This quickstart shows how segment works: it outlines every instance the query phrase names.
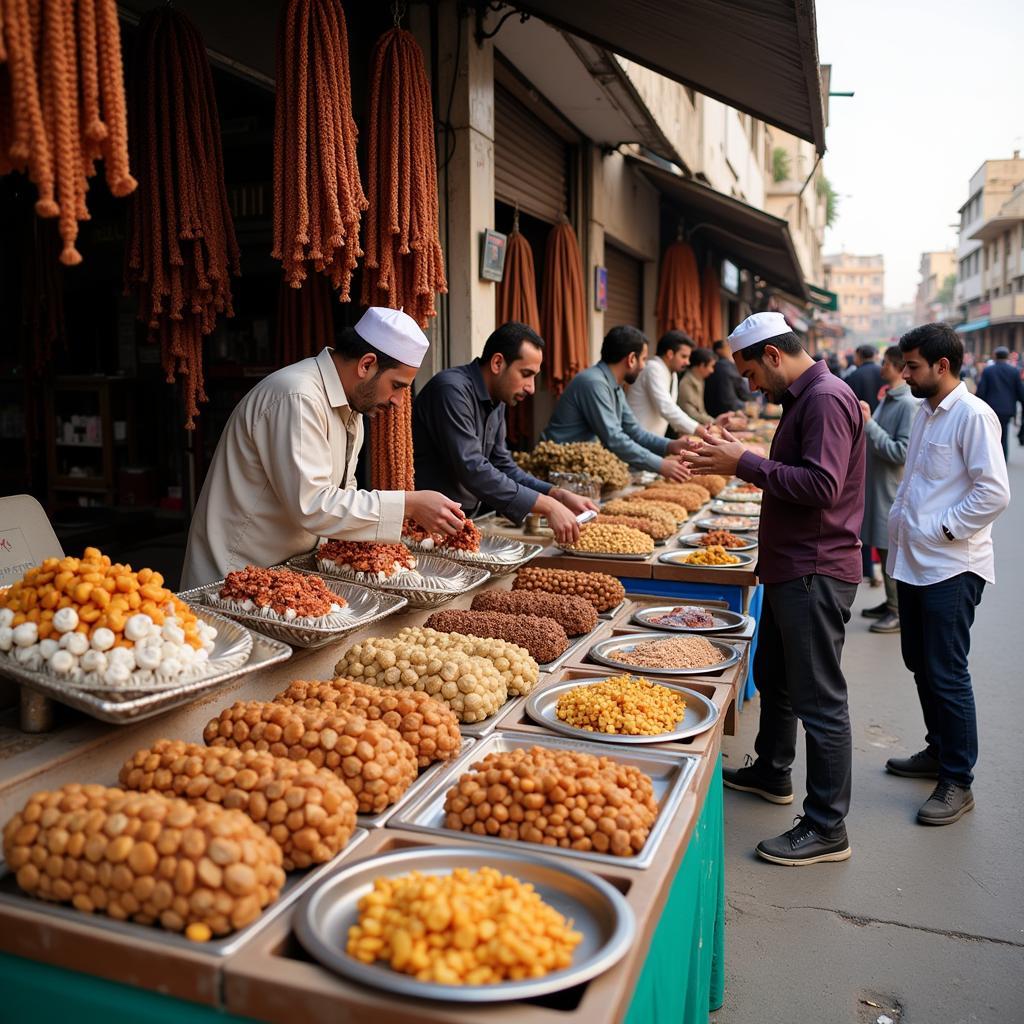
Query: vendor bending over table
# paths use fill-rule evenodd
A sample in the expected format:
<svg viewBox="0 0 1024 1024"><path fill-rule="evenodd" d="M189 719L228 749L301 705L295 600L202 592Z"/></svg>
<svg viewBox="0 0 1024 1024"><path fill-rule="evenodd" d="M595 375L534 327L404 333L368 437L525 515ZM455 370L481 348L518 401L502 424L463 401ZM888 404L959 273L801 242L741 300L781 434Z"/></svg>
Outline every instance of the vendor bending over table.
<svg viewBox="0 0 1024 1024"><path fill-rule="evenodd" d="M545 515L558 543L572 543L579 538L578 513L598 507L589 500L530 476L515 463L506 444L506 406L514 406L534 392L543 357L544 341L529 326L512 321L496 329L486 341L481 357L465 365L449 368L434 376L417 396L412 409L416 483L441 492L459 502L468 517L491 508L518 524L532 511Z"/></svg>

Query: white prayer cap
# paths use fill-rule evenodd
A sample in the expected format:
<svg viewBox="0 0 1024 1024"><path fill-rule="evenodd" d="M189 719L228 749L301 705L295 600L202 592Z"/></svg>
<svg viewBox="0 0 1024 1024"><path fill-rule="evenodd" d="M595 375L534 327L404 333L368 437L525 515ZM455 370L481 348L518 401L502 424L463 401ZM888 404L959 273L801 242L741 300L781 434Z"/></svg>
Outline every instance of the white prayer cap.
<svg viewBox="0 0 1024 1024"><path fill-rule="evenodd" d="M429 347L428 339L413 318L402 311L384 307L370 307L355 326L356 333L366 342L383 353L410 367L419 368Z"/></svg>
<svg viewBox="0 0 1024 1024"><path fill-rule="evenodd" d="M781 335L792 333L792 330L781 312L759 312L751 315L741 322L729 336L728 341L733 352L741 351L748 347Z"/></svg>

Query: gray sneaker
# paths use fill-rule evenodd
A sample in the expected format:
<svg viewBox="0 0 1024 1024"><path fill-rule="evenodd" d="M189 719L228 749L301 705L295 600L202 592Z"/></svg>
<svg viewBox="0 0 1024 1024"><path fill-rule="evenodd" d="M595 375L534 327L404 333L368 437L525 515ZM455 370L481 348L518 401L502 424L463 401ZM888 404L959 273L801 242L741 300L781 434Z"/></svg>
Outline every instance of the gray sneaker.
<svg viewBox="0 0 1024 1024"><path fill-rule="evenodd" d="M869 632L881 634L895 634L900 633L900 620L898 614L888 611L886 615L871 624L869 628Z"/></svg>
<svg viewBox="0 0 1024 1024"><path fill-rule="evenodd" d="M917 822L926 825L947 825L957 821L966 813L974 808L975 802L970 787L965 787L950 781L942 780L938 784L930 797L918 811Z"/></svg>
<svg viewBox="0 0 1024 1024"><path fill-rule="evenodd" d="M939 762L927 750L923 750L904 758L891 758L887 760L885 767L887 772L902 777L939 779Z"/></svg>

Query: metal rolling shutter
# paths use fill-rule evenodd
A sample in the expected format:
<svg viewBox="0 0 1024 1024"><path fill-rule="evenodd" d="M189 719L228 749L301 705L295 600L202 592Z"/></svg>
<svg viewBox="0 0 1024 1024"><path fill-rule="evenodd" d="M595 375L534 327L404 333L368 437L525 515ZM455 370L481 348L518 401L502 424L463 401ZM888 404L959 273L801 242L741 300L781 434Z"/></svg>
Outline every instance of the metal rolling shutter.
<svg viewBox="0 0 1024 1024"><path fill-rule="evenodd" d="M642 303L643 293L643 263L605 241L605 263L608 280L608 303L604 318L605 331L619 325L630 325L642 328L644 320Z"/></svg>

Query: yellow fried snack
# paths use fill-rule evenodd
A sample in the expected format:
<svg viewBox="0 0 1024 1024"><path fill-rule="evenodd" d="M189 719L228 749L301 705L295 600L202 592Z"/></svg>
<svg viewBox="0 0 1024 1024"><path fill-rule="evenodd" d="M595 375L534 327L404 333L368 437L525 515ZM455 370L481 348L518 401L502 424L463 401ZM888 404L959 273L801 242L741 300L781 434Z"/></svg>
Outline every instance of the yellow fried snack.
<svg viewBox="0 0 1024 1024"><path fill-rule="evenodd" d="M686 564L708 566L714 566L736 564L740 563L741 559L731 554L721 545L711 545L689 555L685 560Z"/></svg>
<svg viewBox="0 0 1024 1024"><path fill-rule="evenodd" d="M450 875L434 876L414 872L394 878L377 878L372 891L360 899L358 923L349 928L346 953L365 964L385 960L392 969L423 981L452 985L483 985L539 977L570 967L573 951L583 938L559 912L544 902L533 886L488 866L475 871L457 867Z"/></svg>
<svg viewBox="0 0 1024 1024"><path fill-rule="evenodd" d="M573 544L564 545L566 550L586 552L632 554L651 554L654 549L654 542L648 534L625 526L594 523L582 526L578 540Z"/></svg>
<svg viewBox="0 0 1024 1024"><path fill-rule="evenodd" d="M560 696L556 704L556 714L559 720L586 731L623 735L640 735L653 736L673 731L684 718L686 703L681 694L644 678L625 674L608 678L598 683L576 686Z"/></svg>

